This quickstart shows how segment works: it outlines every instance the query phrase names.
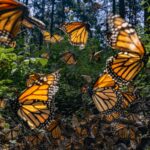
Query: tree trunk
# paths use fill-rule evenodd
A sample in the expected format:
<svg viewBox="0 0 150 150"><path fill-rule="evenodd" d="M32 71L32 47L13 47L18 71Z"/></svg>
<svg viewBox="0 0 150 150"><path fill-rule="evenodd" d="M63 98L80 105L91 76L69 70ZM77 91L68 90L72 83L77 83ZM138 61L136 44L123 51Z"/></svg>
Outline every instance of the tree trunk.
<svg viewBox="0 0 150 150"><path fill-rule="evenodd" d="M45 14L45 0L42 0L42 3L41 6L42 4L41 13L43 17ZM40 32L39 41L39 50L41 50L41 46L43 45L43 36ZM45 19L43 18L39 18L43 21Z"/></svg>
<svg viewBox="0 0 150 150"><path fill-rule="evenodd" d="M62 2L62 23L66 22L65 21L65 0L62 0L61 4Z"/></svg>
<svg viewBox="0 0 150 150"><path fill-rule="evenodd" d="M27 6L28 4L28 0L26 0L25 3Z"/></svg>
<svg viewBox="0 0 150 150"><path fill-rule="evenodd" d="M125 1L123 0L119 0L119 13L122 18L125 18Z"/></svg>
<svg viewBox="0 0 150 150"><path fill-rule="evenodd" d="M113 14L117 13L116 12L116 0L113 0Z"/></svg>
<svg viewBox="0 0 150 150"><path fill-rule="evenodd" d="M51 23L50 30L51 34L53 34L53 30L54 22L54 10L55 0L52 0L52 5L51 18Z"/></svg>
<svg viewBox="0 0 150 150"><path fill-rule="evenodd" d="M133 0L133 25L135 26L137 23L137 18L136 20L137 16L137 13L136 0Z"/></svg>
<svg viewBox="0 0 150 150"><path fill-rule="evenodd" d="M146 34L150 34L150 20L148 23L148 17L150 17L150 11L149 13L146 6L144 6L145 10L144 8L144 25L146 28L145 34L146 32Z"/></svg>

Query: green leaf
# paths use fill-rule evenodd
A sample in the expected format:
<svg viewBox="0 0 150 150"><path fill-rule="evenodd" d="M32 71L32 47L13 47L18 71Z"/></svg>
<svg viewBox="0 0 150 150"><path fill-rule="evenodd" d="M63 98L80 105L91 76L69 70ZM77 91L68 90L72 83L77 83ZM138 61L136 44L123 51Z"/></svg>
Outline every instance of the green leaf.
<svg viewBox="0 0 150 150"><path fill-rule="evenodd" d="M148 2L146 0L142 0L140 4L143 5L144 5Z"/></svg>
<svg viewBox="0 0 150 150"><path fill-rule="evenodd" d="M6 80L1 80L0 83L0 85L5 84L9 84L13 82L13 81L9 79L4 79Z"/></svg>
<svg viewBox="0 0 150 150"><path fill-rule="evenodd" d="M24 64L29 65L30 60L29 59L25 59L23 62Z"/></svg>
<svg viewBox="0 0 150 150"><path fill-rule="evenodd" d="M0 56L0 60L4 60L13 61L17 60L17 55L15 53L11 53L5 54L6 53L1 53Z"/></svg>
<svg viewBox="0 0 150 150"><path fill-rule="evenodd" d="M43 66L47 65L48 61L47 59L43 58L38 58L38 60L42 66Z"/></svg>
<svg viewBox="0 0 150 150"><path fill-rule="evenodd" d="M6 54L9 60L16 61L17 59L17 55L14 53L8 53L10 54Z"/></svg>
<svg viewBox="0 0 150 150"><path fill-rule="evenodd" d="M14 48L4 48L0 47L0 53L7 53L15 51L14 50Z"/></svg>

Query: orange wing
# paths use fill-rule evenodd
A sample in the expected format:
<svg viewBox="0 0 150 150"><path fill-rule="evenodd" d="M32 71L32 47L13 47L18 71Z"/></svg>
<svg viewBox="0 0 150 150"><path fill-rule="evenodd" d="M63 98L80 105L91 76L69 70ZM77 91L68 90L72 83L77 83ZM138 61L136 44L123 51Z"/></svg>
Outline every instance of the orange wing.
<svg viewBox="0 0 150 150"><path fill-rule="evenodd" d="M98 110L103 113L109 114L113 112L114 111L119 109L122 98L122 96L118 89L118 84L117 86L114 80L113 80L109 74L105 73L103 74L98 78L93 87L92 96L92 98Z"/></svg>
<svg viewBox="0 0 150 150"><path fill-rule="evenodd" d="M94 88L99 87L97 88L110 87L115 87L117 90L119 88L115 81L113 79L108 73L104 72L101 76L100 75L94 84Z"/></svg>
<svg viewBox="0 0 150 150"><path fill-rule="evenodd" d="M68 34L70 42L73 45L75 45L83 47L86 45L88 37L88 32L90 27L88 26L90 25L82 22L72 22L70 23L65 23L60 29L64 31L67 35Z"/></svg>
<svg viewBox="0 0 150 150"><path fill-rule="evenodd" d="M41 31L45 29L46 26L45 25L42 21L36 18L29 15L25 16L24 15L24 20L22 21L22 25L23 25L28 28L33 28L34 26L38 27Z"/></svg>
<svg viewBox="0 0 150 150"><path fill-rule="evenodd" d="M27 7L23 4L13 0L0 0L0 44L12 47L15 47L16 45L15 41L13 41L13 37L14 39L20 31L21 25L25 25L26 27L33 28L33 25L35 25L43 29L46 26L42 22L34 18L29 16L29 12Z"/></svg>
<svg viewBox="0 0 150 150"><path fill-rule="evenodd" d="M127 84L133 80L137 75L142 68L143 68L144 64L144 63L139 56L135 53L125 53L122 52L118 53L115 57L111 57L107 62L107 68L106 70L114 79L115 80L121 84Z"/></svg>
<svg viewBox="0 0 150 150"><path fill-rule="evenodd" d="M31 84L32 86L28 88L22 93L18 99L19 101L19 103L24 103L26 101L35 100L46 101L51 100L52 96L57 92L58 88L57 86L56 86L59 79L60 75L57 70L57 72L44 76L45 75L41 76L37 81L35 77L33 80L33 83ZM50 93L48 92L51 91Z"/></svg>
<svg viewBox="0 0 150 150"><path fill-rule="evenodd" d="M137 93L131 92L124 92L122 93L123 97L122 103L121 107L124 109L128 108L133 102L137 101L139 97L135 94Z"/></svg>
<svg viewBox="0 0 150 150"><path fill-rule="evenodd" d="M118 111L119 112L115 111L107 115L103 115L103 118L102 119L108 122L112 122L115 121L121 117L121 113Z"/></svg>
<svg viewBox="0 0 150 150"><path fill-rule="evenodd" d="M59 120L54 120L48 125L47 130L51 132L52 137L55 139L60 139L61 135L60 123Z"/></svg>
<svg viewBox="0 0 150 150"><path fill-rule="evenodd" d="M16 36L20 30L21 22L23 18L24 15L29 13L27 7L24 5L15 1L11 0L0 0L0 5L1 3L0 10L0 43L3 44L8 45L12 47L15 47L15 42L12 41L12 38L16 37Z"/></svg>
<svg viewBox="0 0 150 150"><path fill-rule="evenodd" d="M26 82L26 86L29 87L31 87L37 80L38 82L39 77L40 79L41 74L34 73L34 74L29 75L29 77Z"/></svg>
<svg viewBox="0 0 150 150"><path fill-rule="evenodd" d="M120 51L136 53L140 55L141 57L145 54L145 50L135 30L132 26L131 24L130 24L118 15L110 15L108 18L108 25L111 32L110 43L112 47L112 48L122 50Z"/></svg>
<svg viewBox="0 0 150 150"><path fill-rule="evenodd" d="M17 113L19 117L23 119L26 123L27 121L28 126L32 129L45 127L49 121L50 122L53 119L54 115L54 104L53 106L52 102L48 104L47 103L42 101L40 102L33 100L29 100L31 101L25 102L21 105L20 106L20 107Z"/></svg>
<svg viewBox="0 0 150 150"><path fill-rule="evenodd" d="M74 54L73 53L68 51L68 52L63 53L61 59L62 57L62 59L66 64L71 65L75 65L77 62Z"/></svg>
<svg viewBox="0 0 150 150"><path fill-rule="evenodd" d="M27 122L28 125L31 129L40 128L47 124L47 123L53 119L54 110L55 106L54 103L53 98L55 94L58 90L58 86L57 85L60 75L58 71L48 75L41 75L35 78L33 78L33 82L32 83L30 88L30 86L22 93L18 99L19 108L17 113L23 120Z"/></svg>
<svg viewBox="0 0 150 150"><path fill-rule="evenodd" d="M63 37L59 36L61 35L56 34L52 35L47 31L43 30L42 32L44 40L45 41L53 44L56 43L57 43L63 40Z"/></svg>
<svg viewBox="0 0 150 150"><path fill-rule="evenodd" d="M144 47L141 42L134 28L127 22L119 16L118 15L112 16L114 15L110 15L108 18L108 25L110 29L111 33L111 35L109 39L110 44L112 48L121 50L122 52L118 54L114 57L111 57L107 62L107 72L118 82L122 84L127 84L134 79L147 61L147 56Z"/></svg>
<svg viewBox="0 0 150 150"><path fill-rule="evenodd" d="M0 99L0 109L5 109L7 103L4 99Z"/></svg>
<svg viewBox="0 0 150 150"><path fill-rule="evenodd" d="M28 144L32 147L33 146L34 147L38 145L45 140L44 134L42 132L40 133L34 133L34 134L22 137L23 143L27 143Z"/></svg>
<svg viewBox="0 0 150 150"><path fill-rule="evenodd" d="M123 139L136 140L137 135L136 132L135 128L131 126L132 127L122 124L119 123L114 126L115 130L115 135L118 136L119 139Z"/></svg>

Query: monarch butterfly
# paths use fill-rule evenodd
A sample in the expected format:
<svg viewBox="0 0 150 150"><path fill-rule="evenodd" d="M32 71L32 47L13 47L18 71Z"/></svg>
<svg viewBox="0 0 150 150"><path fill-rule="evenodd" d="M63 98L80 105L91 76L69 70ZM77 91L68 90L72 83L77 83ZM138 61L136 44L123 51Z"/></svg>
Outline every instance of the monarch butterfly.
<svg viewBox="0 0 150 150"><path fill-rule="evenodd" d="M87 83L91 83L92 81L92 77L89 75L81 75L82 78L83 76L83 78Z"/></svg>
<svg viewBox="0 0 150 150"><path fill-rule="evenodd" d="M6 101L4 99L0 99L0 109L4 109L6 106Z"/></svg>
<svg viewBox="0 0 150 150"><path fill-rule="evenodd" d="M79 122L79 120L75 114L73 114L72 121L72 126L77 136L82 137L87 137L88 135L88 128L87 130L86 126L83 126L87 123L85 121L81 122L83 121Z"/></svg>
<svg viewBox="0 0 150 150"><path fill-rule="evenodd" d="M20 130L20 125L17 126L11 129L5 131L5 139L9 141L10 140L16 140L19 135L21 131Z"/></svg>
<svg viewBox="0 0 150 150"><path fill-rule="evenodd" d="M121 107L124 109L128 108L130 105L131 104L136 100L138 99L138 95L137 97L136 93L132 92L122 92L123 98L122 102Z"/></svg>
<svg viewBox="0 0 150 150"><path fill-rule="evenodd" d="M28 28L31 29L35 26L27 20L25 18L24 20L23 18L22 23L23 26Z"/></svg>
<svg viewBox="0 0 150 150"><path fill-rule="evenodd" d="M112 122L115 121L121 117L121 112L117 111L115 111L107 115L103 115L102 119L108 122Z"/></svg>
<svg viewBox="0 0 150 150"><path fill-rule="evenodd" d="M136 133L136 129L134 127L119 123L116 123L114 126L115 131L115 135L121 139L127 139L135 141L137 136Z"/></svg>
<svg viewBox="0 0 150 150"><path fill-rule="evenodd" d="M42 58L49 59L50 58L50 54L46 52L42 54L41 55Z"/></svg>
<svg viewBox="0 0 150 150"><path fill-rule="evenodd" d="M61 133L60 124L60 120L54 120L48 125L47 130L51 132L52 137L55 139L60 139L61 137Z"/></svg>
<svg viewBox="0 0 150 150"><path fill-rule="evenodd" d="M49 120L52 120L54 111L54 104L53 97L58 90L58 86L57 86L60 75L58 70L56 72L46 75L39 75L39 78L38 76L36 81L36 78L34 78L32 84L21 94L17 100L18 102L18 106L19 108L17 112L18 116L20 116L23 120L27 122L28 125L31 129L40 128L47 124Z"/></svg>
<svg viewBox="0 0 150 150"><path fill-rule="evenodd" d="M136 77L136 76L146 63L147 59L146 52L143 45L140 40L134 28L127 22L118 15L112 16L114 15L110 15L108 18L108 25L110 29L111 33L109 40L111 47L115 49L118 49L123 52L119 52L116 56L110 58L107 62L107 72L119 83L123 84L127 84Z"/></svg>
<svg viewBox="0 0 150 150"><path fill-rule="evenodd" d="M43 30L42 32L44 40L44 41L52 43L56 43L62 41L63 39L64 38L57 34L52 35L47 31Z"/></svg>
<svg viewBox="0 0 150 150"><path fill-rule="evenodd" d="M90 25L86 23L80 22L72 22L70 23L64 23L60 29L64 31L67 35L68 33L70 43L73 45L80 46L82 48L84 48L85 44L86 45L88 37L88 32L90 28Z"/></svg>
<svg viewBox="0 0 150 150"><path fill-rule="evenodd" d="M63 53L61 57L64 62L69 65L75 65L77 62L75 56L72 52L68 51L68 52Z"/></svg>
<svg viewBox="0 0 150 150"><path fill-rule="evenodd" d="M15 38L20 30L21 25L23 24L27 27L29 27L29 22L31 28L31 24L38 26L38 27L43 29L45 28L45 24L42 22L34 18L29 16L29 11L27 7L25 5L14 0L0 0L0 44L12 47L15 47L17 42L13 41L13 38Z"/></svg>
<svg viewBox="0 0 150 150"><path fill-rule="evenodd" d="M129 121L133 122L134 124L138 122L143 122L141 121L145 120L144 116L139 114L136 114L130 113L125 115L125 119L127 119Z"/></svg>
<svg viewBox="0 0 150 150"><path fill-rule="evenodd" d="M40 20L32 16L25 16L25 17L22 22L22 25L30 29L31 27L31 29L35 27L34 26L38 27L40 30L44 30L45 28L45 24Z"/></svg>
<svg viewBox="0 0 150 150"><path fill-rule="evenodd" d="M35 81L39 79L41 74L37 73L36 73L29 75L29 77L26 82L26 86L29 87L31 87L35 82Z"/></svg>
<svg viewBox="0 0 150 150"><path fill-rule="evenodd" d="M34 133L33 135L29 135L24 137L23 138L25 144L25 142L32 145L29 146L33 147L31 146L36 146L40 144L44 139L44 133L40 132L41 133Z"/></svg>
<svg viewBox="0 0 150 150"><path fill-rule="evenodd" d="M119 107L122 99L122 96L118 89L118 85L115 82L110 75L104 72L101 76L100 75L94 84L92 92L92 98L98 110L102 113L110 114L111 113L116 109L116 111Z"/></svg>
<svg viewBox="0 0 150 150"><path fill-rule="evenodd" d="M4 119L1 115L0 117L0 130L4 129L6 125L6 121L5 118Z"/></svg>
<svg viewBox="0 0 150 150"><path fill-rule="evenodd" d="M101 51L96 51L98 52L93 52L90 56L90 61L95 60L95 61L99 61L101 56L101 54L100 56Z"/></svg>

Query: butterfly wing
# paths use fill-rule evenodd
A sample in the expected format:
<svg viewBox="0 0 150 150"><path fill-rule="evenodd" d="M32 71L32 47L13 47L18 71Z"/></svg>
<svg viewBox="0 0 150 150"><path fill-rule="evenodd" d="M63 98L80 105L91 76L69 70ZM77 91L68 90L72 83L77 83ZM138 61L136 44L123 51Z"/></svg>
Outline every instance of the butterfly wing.
<svg viewBox="0 0 150 150"><path fill-rule="evenodd" d="M111 35L109 39L110 43L110 44L112 47L112 48L121 50L122 51L131 52L139 54L142 58L145 53L145 50L135 30L132 26L131 24L130 24L118 15L112 16L114 15L110 15L108 18L108 25L111 32Z"/></svg>
<svg viewBox="0 0 150 150"><path fill-rule="evenodd" d="M58 90L58 86L57 85L60 75L58 71L57 71L53 73L52 74L40 76L38 79L33 82L31 87L29 87L22 93L18 99L19 107L18 112L17 112L20 117L25 121L26 121L29 126L31 129L40 128L46 124L50 120L52 120L54 111L54 104L53 97Z"/></svg>
<svg viewBox="0 0 150 150"><path fill-rule="evenodd" d="M52 137L55 139L60 139L61 135L61 130L59 124L60 126L59 120L53 120L49 125L47 128L47 130L51 132Z"/></svg>
<svg viewBox="0 0 150 150"><path fill-rule="evenodd" d="M118 89L118 85L116 83L113 79L108 73L104 72L105 73L98 77L98 78L94 84L94 88L97 87L101 88L104 87L116 87L114 88Z"/></svg>
<svg viewBox="0 0 150 150"><path fill-rule="evenodd" d="M17 113L18 113L18 117L19 115L23 120L27 122L28 125L31 129L40 128L46 124L48 120L49 121L53 119L54 112L50 110L48 105L42 101L40 102L37 101L37 102L34 100L29 100L31 101L24 102L20 107Z"/></svg>
<svg viewBox="0 0 150 150"><path fill-rule="evenodd" d="M93 87L92 96L93 102L94 100L95 105L100 112L104 113L109 114L118 109L119 109L122 98L121 94L120 93L117 89L118 87L117 88L116 84L109 74L105 73L103 74L98 78Z"/></svg>
<svg viewBox="0 0 150 150"><path fill-rule="evenodd" d="M51 35L48 31L44 30L42 32L44 40L46 41L50 41Z"/></svg>
<svg viewBox="0 0 150 150"><path fill-rule="evenodd" d="M28 28L34 28L34 26L38 27L41 31L41 33L43 29L44 30L46 26L45 25L42 21L34 17L27 15L25 16L24 17L24 18L22 22L22 26L23 25Z"/></svg>
<svg viewBox="0 0 150 150"><path fill-rule="evenodd" d="M10 140L16 140L19 135L21 132L20 131L20 127L18 126L15 127L10 129L7 131L6 129L5 135L5 139Z"/></svg>
<svg viewBox="0 0 150 150"><path fill-rule="evenodd" d="M69 65L73 65L77 63L75 56L73 53L68 51L68 52L63 53L61 59L62 57L62 59L65 63Z"/></svg>
<svg viewBox="0 0 150 150"><path fill-rule="evenodd" d="M23 18L24 15L29 13L27 8L26 6L22 4L12 0L8 0L4 1L5 0L0 0L0 5L1 3L0 10L0 43L6 45L8 45L12 47L15 47L15 43L12 40L12 38L16 37L16 36L20 30L21 22Z"/></svg>
<svg viewBox="0 0 150 150"><path fill-rule="evenodd" d="M121 107L124 109L128 108L133 102L135 102L136 99L137 101L138 97L136 94L137 93L131 92L124 92L122 93L123 97L122 103Z"/></svg>
<svg viewBox="0 0 150 150"><path fill-rule="evenodd" d="M59 42L63 40L63 36L62 38L61 36L57 34L51 35L48 31L44 30L42 32L44 40L45 41L50 43L54 43L52 44Z"/></svg>
<svg viewBox="0 0 150 150"><path fill-rule="evenodd" d="M29 17L29 12L27 7L25 5L14 0L0 0L0 44L12 47L15 47L16 45L15 41L13 41L13 37L14 39L20 31L21 24L29 28L33 28L34 24L35 25L40 28L43 29L45 28L45 24L39 20L30 16Z"/></svg>
<svg viewBox="0 0 150 150"><path fill-rule="evenodd" d="M0 99L0 109L5 109L7 103L4 99Z"/></svg>
<svg viewBox="0 0 150 150"><path fill-rule="evenodd" d="M135 140L137 135L136 136L136 131L134 127L125 125L120 123L118 123L114 126L115 130L115 135L119 137L120 139L124 139Z"/></svg>
<svg viewBox="0 0 150 150"><path fill-rule="evenodd" d="M106 122L111 122L115 121L121 117L121 113L119 111L115 111L111 113L106 115L103 115L103 120L108 121Z"/></svg>
<svg viewBox="0 0 150 150"><path fill-rule="evenodd" d="M123 84L127 84L134 79L139 72L143 67L144 66L144 62L141 59L138 54L134 53L131 53L122 52L118 53L115 57L111 57L107 62L107 69L106 69L107 71L114 79L115 80L119 83Z"/></svg>
<svg viewBox="0 0 150 150"><path fill-rule="evenodd" d="M63 40L63 37L59 36L61 35L55 34L53 35L52 35L51 39L51 43L57 43Z"/></svg>
<svg viewBox="0 0 150 150"><path fill-rule="evenodd" d="M87 44L88 35L89 25L82 22L73 22L71 23L65 23L61 28L65 33L69 35L69 39L71 44L74 45L81 46L85 46L86 42Z"/></svg>
<svg viewBox="0 0 150 150"><path fill-rule="evenodd" d="M24 143L26 143L30 145L31 147L34 146L32 147L39 146L40 143L44 141L42 140L46 140L44 138L44 134L42 133L34 133L34 134L26 136L25 136L22 138Z"/></svg>

